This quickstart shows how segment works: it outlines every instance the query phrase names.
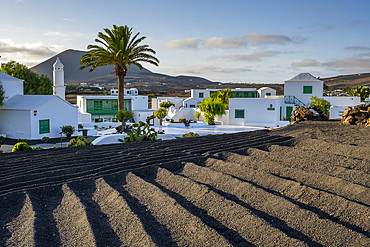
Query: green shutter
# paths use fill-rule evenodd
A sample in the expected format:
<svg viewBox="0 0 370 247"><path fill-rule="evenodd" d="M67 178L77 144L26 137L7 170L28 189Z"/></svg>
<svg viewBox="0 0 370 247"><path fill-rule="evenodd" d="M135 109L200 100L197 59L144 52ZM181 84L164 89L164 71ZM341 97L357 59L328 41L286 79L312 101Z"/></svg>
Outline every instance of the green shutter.
<svg viewBox="0 0 370 247"><path fill-rule="evenodd" d="M199 98L203 98L204 97L204 93L199 93Z"/></svg>
<svg viewBox="0 0 370 247"><path fill-rule="evenodd" d="M303 86L303 94L312 94L312 86Z"/></svg>
<svg viewBox="0 0 370 247"><path fill-rule="evenodd" d="M245 114L244 116L244 110L236 109L235 112L235 118L244 118Z"/></svg>
<svg viewBox="0 0 370 247"><path fill-rule="evenodd" d="M39 120L39 134L51 133L50 132L50 120L48 119L44 120Z"/></svg>

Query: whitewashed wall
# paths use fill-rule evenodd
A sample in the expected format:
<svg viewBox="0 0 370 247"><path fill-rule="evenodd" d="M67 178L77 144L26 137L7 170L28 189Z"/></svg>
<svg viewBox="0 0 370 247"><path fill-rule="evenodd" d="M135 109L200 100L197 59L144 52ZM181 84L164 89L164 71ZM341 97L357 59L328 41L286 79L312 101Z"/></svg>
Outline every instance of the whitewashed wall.
<svg viewBox="0 0 370 247"><path fill-rule="evenodd" d="M8 138L15 139L31 139L32 136L31 131L31 112L28 110L14 110L2 109L0 112L0 133L5 134Z"/></svg>
<svg viewBox="0 0 370 247"><path fill-rule="evenodd" d="M346 106L344 107L351 106L355 106L361 104L361 99L360 97L344 96L337 97L333 96L334 97L329 97L325 96L324 99L328 101L329 101L332 106Z"/></svg>
<svg viewBox="0 0 370 247"><path fill-rule="evenodd" d="M5 92L5 94L6 100L7 100L14 96L18 94L23 95L23 82L24 81L16 79L18 80L10 81L0 81L0 82L2 85Z"/></svg>
<svg viewBox="0 0 370 247"><path fill-rule="evenodd" d="M234 98L229 100L229 125L235 125L248 126L246 125L255 126L275 126L279 125L280 119L280 107L284 107L284 99L282 98L273 99L263 98ZM235 110L244 110L244 118L235 118ZM268 110L268 108L275 108L275 110Z"/></svg>
<svg viewBox="0 0 370 247"><path fill-rule="evenodd" d="M323 82L321 81L310 81L306 82L294 81L286 81L284 85L284 95L287 96L294 96L304 103L309 104L311 95L312 96L316 96L322 98L323 96ZM312 94L303 94L303 86L312 86Z"/></svg>

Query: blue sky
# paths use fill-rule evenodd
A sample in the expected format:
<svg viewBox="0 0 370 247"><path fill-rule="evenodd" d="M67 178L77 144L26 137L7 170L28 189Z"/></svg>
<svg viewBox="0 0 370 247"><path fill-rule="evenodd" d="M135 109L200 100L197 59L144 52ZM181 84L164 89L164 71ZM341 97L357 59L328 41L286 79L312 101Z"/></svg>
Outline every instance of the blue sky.
<svg viewBox="0 0 370 247"><path fill-rule="evenodd" d="M301 72L309 72L316 76L323 77L355 73L370 72L370 16L367 12L370 8L370 1L366 0L307 1L301 0L248 1L244 0L189 0L185 1L153 0L130 1L122 0L91 1L17 0L0 0L1 11L0 32L0 62L4 63L13 60L32 66L66 49L86 50L87 44L93 44L98 32L113 25L127 25L148 38L143 42L156 50L160 63L159 67L143 64L151 71L173 75L185 75L200 76L214 81L231 82L268 82L281 83Z"/></svg>

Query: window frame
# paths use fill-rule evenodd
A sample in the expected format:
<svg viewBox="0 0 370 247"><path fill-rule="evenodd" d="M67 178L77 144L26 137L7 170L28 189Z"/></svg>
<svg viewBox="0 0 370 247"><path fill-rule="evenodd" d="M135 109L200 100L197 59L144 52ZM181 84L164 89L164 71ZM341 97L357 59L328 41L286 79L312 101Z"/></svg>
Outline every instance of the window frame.
<svg viewBox="0 0 370 247"><path fill-rule="evenodd" d="M50 133L50 119L43 119L39 120L39 134L45 134ZM47 123L47 125L44 124ZM47 127L45 127L46 125ZM47 130L45 129L47 128Z"/></svg>
<svg viewBox="0 0 370 247"><path fill-rule="evenodd" d="M244 119L245 117L245 110L243 109L235 109L235 118ZM237 115L237 112L242 112L243 116L243 117Z"/></svg>
<svg viewBox="0 0 370 247"><path fill-rule="evenodd" d="M303 94L312 94L313 88L312 86L303 86Z"/></svg>

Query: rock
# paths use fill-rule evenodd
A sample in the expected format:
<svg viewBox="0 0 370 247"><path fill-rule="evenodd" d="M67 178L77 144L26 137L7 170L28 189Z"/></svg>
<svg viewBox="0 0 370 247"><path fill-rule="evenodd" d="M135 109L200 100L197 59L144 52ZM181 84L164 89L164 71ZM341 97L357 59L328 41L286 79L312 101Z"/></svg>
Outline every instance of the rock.
<svg viewBox="0 0 370 247"><path fill-rule="evenodd" d="M353 107L349 107L343 112L341 120L341 123L347 125L365 125L366 127L370 126L369 121L370 123L370 105L368 104L362 104Z"/></svg>
<svg viewBox="0 0 370 247"><path fill-rule="evenodd" d="M292 124L298 122L310 120L327 120L328 118L319 108L311 107L296 107L294 111L292 113L291 122Z"/></svg>

